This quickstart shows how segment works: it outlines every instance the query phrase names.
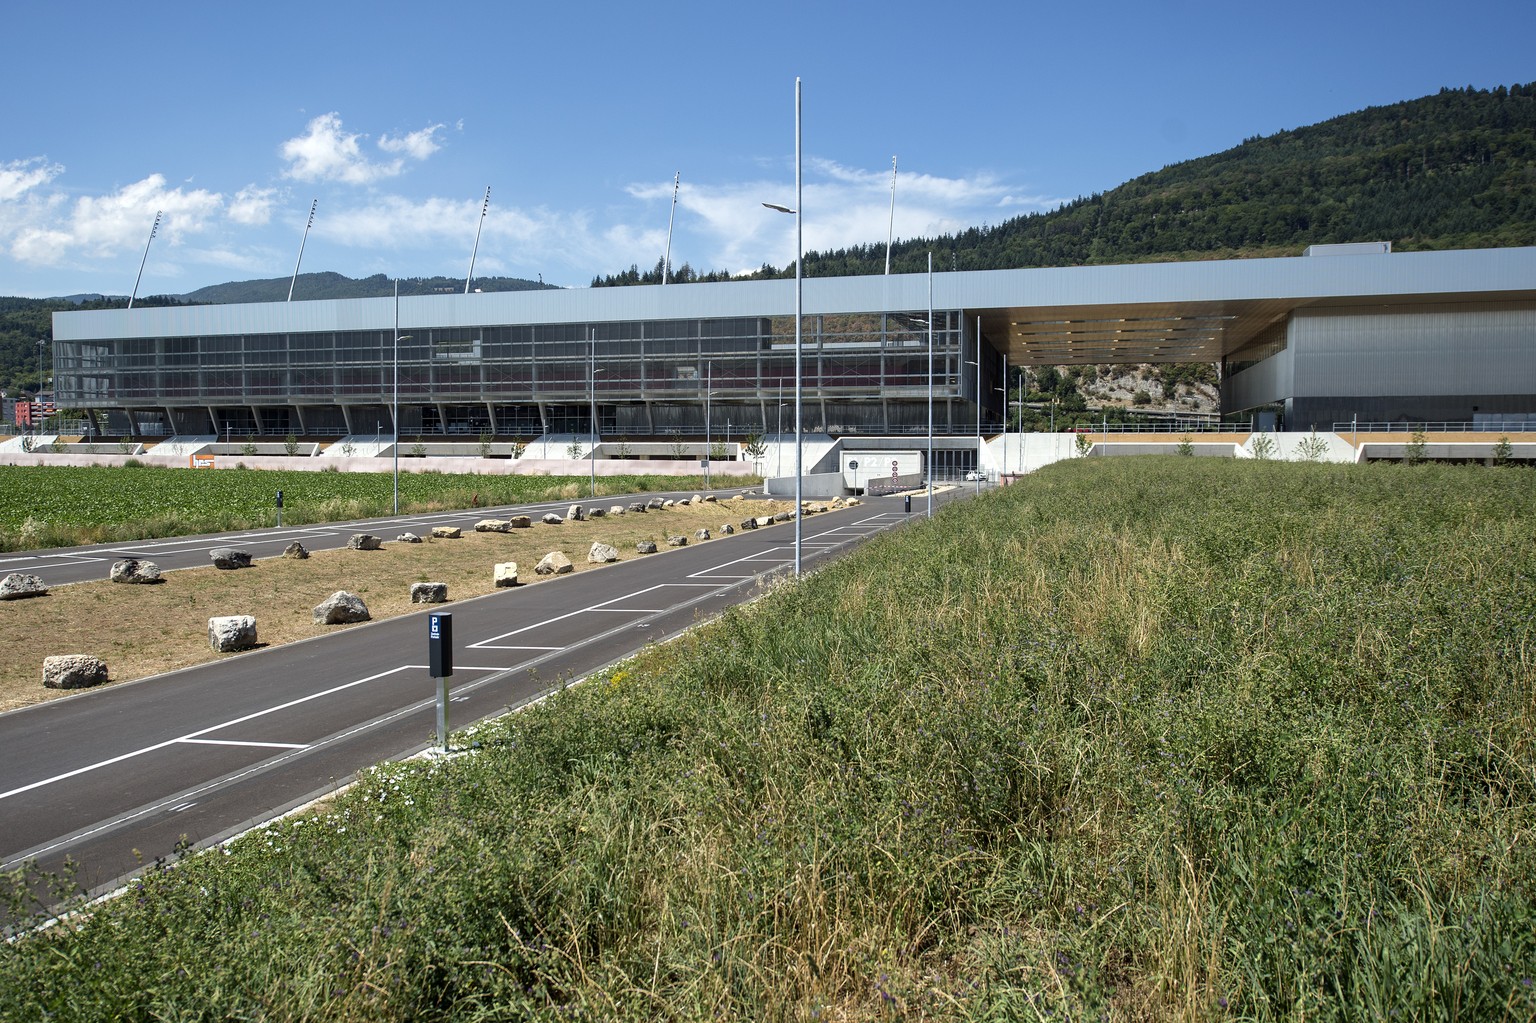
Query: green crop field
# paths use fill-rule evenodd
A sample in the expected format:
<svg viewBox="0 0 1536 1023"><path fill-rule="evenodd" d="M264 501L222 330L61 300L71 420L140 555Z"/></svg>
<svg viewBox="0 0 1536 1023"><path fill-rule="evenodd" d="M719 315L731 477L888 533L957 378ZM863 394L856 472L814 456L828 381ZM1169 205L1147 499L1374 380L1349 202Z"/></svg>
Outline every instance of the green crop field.
<svg viewBox="0 0 1536 1023"><path fill-rule="evenodd" d="M506 1020L1530 1020L1536 1016L1536 472L1512 468L1324 465L1167 457L1073 460L870 541L847 558L522 713L460 733L461 758L381 766L321 809L259 828L224 851L153 867L116 900L0 947L0 1019Z"/></svg>
<svg viewBox="0 0 1536 1023"><path fill-rule="evenodd" d="M275 492L284 491L283 520L288 524L334 521L388 514L393 510L393 474L222 469L213 471L141 466L125 467L0 466L0 551L231 530L275 524ZM402 511L439 509L588 497L589 478L404 472L399 476ZM701 486L699 477L614 476L597 478L598 495Z"/></svg>

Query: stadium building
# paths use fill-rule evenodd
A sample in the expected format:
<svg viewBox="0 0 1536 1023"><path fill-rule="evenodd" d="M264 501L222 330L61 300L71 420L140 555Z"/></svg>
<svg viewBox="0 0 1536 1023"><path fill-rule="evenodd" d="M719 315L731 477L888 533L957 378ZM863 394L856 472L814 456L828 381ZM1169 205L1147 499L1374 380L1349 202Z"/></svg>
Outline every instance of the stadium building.
<svg viewBox="0 0 1536 1023"><path fill-rule="evenodd" d="M1301 257L806 279L803 283L802 432L832 437L911 437L932 430L940 436L998 432L1005 418L1004 366L1206 362L1220 366L1222 411L1229 418L1272 409L1283 430L1331 430L1341 423L1536 421L1536 247L1394 254L1387 243L1312 247ZM795 281L784 280L68 312L54 314L56 401L84 413L103 436L506 437L590 436L643 440L792 431L795 387Z"/></svg>

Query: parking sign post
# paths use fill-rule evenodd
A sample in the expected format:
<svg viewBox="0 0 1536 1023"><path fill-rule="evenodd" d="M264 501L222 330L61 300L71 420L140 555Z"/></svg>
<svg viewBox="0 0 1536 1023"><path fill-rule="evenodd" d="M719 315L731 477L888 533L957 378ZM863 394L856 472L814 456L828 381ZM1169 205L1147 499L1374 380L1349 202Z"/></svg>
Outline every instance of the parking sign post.
<svg viewBox="0 0 1536 1023"><path fill-rule="evenodd" d="M448 708L449 696L448 677L453 673L452 658L452 613L433 613L428 616L429 628L429 672L437 681L436 727L438 745L445 753L448 748Z"/></svg>

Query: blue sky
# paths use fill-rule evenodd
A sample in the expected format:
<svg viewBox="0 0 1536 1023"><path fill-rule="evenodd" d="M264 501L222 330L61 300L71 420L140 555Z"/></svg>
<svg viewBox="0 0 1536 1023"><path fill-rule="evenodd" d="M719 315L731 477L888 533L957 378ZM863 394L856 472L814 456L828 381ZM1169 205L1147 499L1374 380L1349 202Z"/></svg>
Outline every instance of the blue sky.
<svg viewBox="0 0 1536 1023"><path fill-rule="evenodd" d="M532 4L494 2L456 6L376 2L143 3L10 0L3 17L9 44L0 72L0 295L128 294L157 210L164 216L147 258L138 294L181 293L225 281L290 276L313 199L319 201L301 269L364 276L466 275L486 188L492 189L474 272L585 287L595 275L654 265L665 249L674 172L682 175L671 248L674 265L741 271L794 258L793 219L762 209L762 200L793 203L794 78L802 78L806 248L884 242L890 213L891 156L897 156L895 237L929 236L1050 208L1171 163L1220 151L1257 136L1452 87L1536 81L1536 3L1499 0L1471 7L1450 2L1237 4L1182 0L1056 4L1001 2Z"/></svg>

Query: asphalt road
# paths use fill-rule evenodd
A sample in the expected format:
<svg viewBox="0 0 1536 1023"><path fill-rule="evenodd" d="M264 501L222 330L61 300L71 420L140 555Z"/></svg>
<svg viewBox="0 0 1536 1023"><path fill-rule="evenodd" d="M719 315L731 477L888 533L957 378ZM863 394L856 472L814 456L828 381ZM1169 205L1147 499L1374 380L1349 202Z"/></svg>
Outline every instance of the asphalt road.
<svg viewBox="0 0 1536 1023"><path fill-rule="evenodd" d="M321 637L0 714L0 867L9 870L31 860L43 871L57 871L67 857L79 866L78 882L93 893L111 889L146 863L184 849L208 846L340 787L366 766L417 752L435 743L436 684L428 672L427 614L453 614L454 652L449 725L454 729L518 706L755 595L765 577L783 573L793 560L793 523L785 523L527 587L510 589ZM923 515L920 503L908 515L899 496L805 518L802 545L806 570L877 532ZM232 538L200 538L199 556ZM268 540L257 533L240 535L243 546ZM357 524L333 528L343 542ZM459 516L474 521L488 512L477 509ZM388 520L395 533L409 527L401 520ZM939 499L966 496L964 488Z"/></svg>

